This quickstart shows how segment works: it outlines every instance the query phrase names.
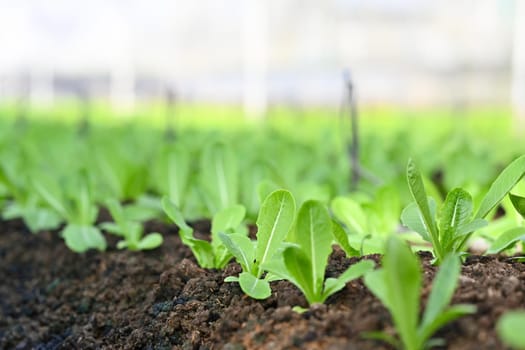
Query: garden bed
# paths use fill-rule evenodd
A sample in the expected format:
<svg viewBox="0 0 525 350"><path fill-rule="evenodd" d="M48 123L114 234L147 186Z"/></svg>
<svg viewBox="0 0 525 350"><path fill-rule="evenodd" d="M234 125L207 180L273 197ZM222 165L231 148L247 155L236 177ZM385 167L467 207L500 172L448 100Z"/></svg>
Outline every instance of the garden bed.
<svg viewBox="0 0 525 350"><path fill-rule="evenodd" d="M224 271L205 270L198 267L189 249L181 243L174 226L148 222L145 232L156 231L164 234L164 244L152 252L135 252L111 250L103 253L91 251L81 255L71 252L55 232L43 232L37 235L31 234L20 221L0 222L0 348L5 349L112 349L387 349L387 344L361 338L361 332L381 330L393 331L389 313L363 284L361 279L350 282L342 291L331 296L325 305L317 305L301 315L291 310L295 305L308 306L302 294L290 283L283 281L271 283L273 292L270 298L260 301L247 297L236 283L224 283L224 277L238 274L240 267L231 262ZM470 256L464 266L452 303L471 303L477 307L477 314L463 317L440 330L437 335L446 339L448 349L505 349L495 334L495 323L503 312L525 307L525 265L501 256ZM358 259L348 259L341 250L335 247L327 272L328 277L339 274ZM435 271L428 253L420 253L424 267L424 297L428 295ZM209 225L201 223L198 228L201 232L209 229ZM363 257L379 262L379 255Z"/></svg>

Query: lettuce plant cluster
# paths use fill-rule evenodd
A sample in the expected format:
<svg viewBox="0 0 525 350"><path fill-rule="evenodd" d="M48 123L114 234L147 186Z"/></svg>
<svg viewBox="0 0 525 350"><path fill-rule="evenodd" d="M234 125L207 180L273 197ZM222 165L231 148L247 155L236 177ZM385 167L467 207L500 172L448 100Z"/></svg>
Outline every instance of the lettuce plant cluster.
<svg viewBox="0 0 525 350"><path fill-rule="evenodd" d="M488 182L455 181L448 179L440 188L421 172L412 159L405 170L399 170L397 164L406 162L406 148L395 160L379 158L370 147L362 161L384 165L369 172L377 174L362 179L356 191L350 193L348 161L339 144L332 142L306 143L270 131L265 138L254 132L249 139L239 139L239 135L191 132L168 141L156 133L144 132L131 127L111 131L91 130L78 136L69 129L58 129L54 135L36 130L0 135L0 194L3 219L22 219L30 231L57 230L70 250L81 253L90 249L107 250L104 233L119 236L118 249L141 250L155 249L163 243L163 236L156 232L144 232L143 222L154 219L173 222L177 226L180 239L192 251L196 261L202 268L221 269L234 260L243 269L239 275L226 278L226 283L236 283L245 294L255 299L266 299L272 295L272 282L285 279L301 291L308 305L323 303L353 280L363 277L364 284L391 313L397 335L370 332L364 336L383 340L398 348L423 349L442 343L432 337L437 330L459 317L477 312L472 305L450 305L470 239L481 237L490 243L488 254L512 251L525 241L525 199L521 181L525 173L525 156L518 157ZM430 250L439 269L423 311L421 298L422 278L416 250ZM516 311L503 316L498 323L498 332L508 344L519 347L525 342L515 330L523 320L523 312ZM358 261L337 275L327 275L327 268L335 245ZM209 240L196 237L191 223L200 217L212 220ZM383 253L381 268L364 256L371 253ZM459 170L427 158L426 163L443 166L446 172L460 174ZM113 220L100 223L99 212L102 207ZM295 311L304 312L303 308L296 306Z"/></svg>

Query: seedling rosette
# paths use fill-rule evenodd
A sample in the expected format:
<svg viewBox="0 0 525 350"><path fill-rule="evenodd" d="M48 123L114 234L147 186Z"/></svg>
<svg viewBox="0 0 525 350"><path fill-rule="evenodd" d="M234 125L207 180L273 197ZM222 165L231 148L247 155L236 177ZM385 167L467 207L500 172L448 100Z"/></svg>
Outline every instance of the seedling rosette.
<svg viewBox="0 0 525 350"><path fill-rule="evenodd" d="M466 242L473 232L487 225L487 221L483 219L493 210L521 179L525 173L525 156L521 156L504 169L494 181L481 202L479 207L474 215L473 208L473 201L471 195L466 191L460 188L454 189L448 193L442 207L437 211L435 201L427 196L420 173L414 162L410 159L407 166L407 180L414 202L404 209L401 217L403 224L419 234L426 240L432 244L436 264L440 264L449 254L464 254ZM514 195L513 201L519 211L520 205ZM502 241L499 245L507 246ZM516 239L513 235L508 239Z"/></svg>
<svg viewBox="0 0 525 350"><path fill-rule="evenodd" d="M363 260L351 266L337 277L325 278L325 273L328 263L328 258L332 251L332 243L334 239L334 225L338 230L337 224L332 221L326 207L318 201L311 200L304 203L299 210L295 227L295 245L286 247L282 254L282 260L276 260L262 266L268 271L296 285L304 294L308 304L324 303L329 296L344 288L346 283L363 275L374 267L373 261Z"/></svg>
<svg viewBox="0 0 525 350"><path fill-rule="evenodd" d="M258 229L257 234L257 241L253 242L245 235L235 233L229 234L219 233L220 238L229 252L233 255L242 268L242 273L238 276L226 277L225 282L238 282L243 292L255 299L265 299L271 295L270 281L275 280L276 276L266 272L264 268L265 264L271 261L286 245L284 241L292 226L295 214L295 201L291 193L285 190L277 190L268 195L261 205L256 224Z"/></svg>

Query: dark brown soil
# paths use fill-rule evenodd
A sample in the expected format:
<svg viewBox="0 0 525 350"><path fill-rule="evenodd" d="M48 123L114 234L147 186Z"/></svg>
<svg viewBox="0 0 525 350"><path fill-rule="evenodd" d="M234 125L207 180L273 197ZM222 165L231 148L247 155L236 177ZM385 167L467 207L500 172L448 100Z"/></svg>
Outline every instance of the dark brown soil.
<svg viewBox="0 0 525 350"><path fill-rule="evenodd" d="M306 306L304 298L295 287L284 281L273 283L273 296L262 302L244 296L237 284L223 282L225 277L239 272L239 267L232 262L225 271L203 270L196 265L190 251L181 244L174 227L153 223L147 224L147 230L157 230L166 236L162 248L148 252L130 252L111 249L105 253L91 252L81 255L70 252L55 232L47 232L31 235L19 221L0 222L0 349L7 349L317 349L389 349L383 343L361 339L360 332L378 330L393 331L389 314L377 299L370 294L360 280L349 283L343 291L329 298L326 305L316 306L304 314L297 314L290 309L296 305ZM513 262L503 257L470 257L464 266L459 288L454 297L454 303L474 303L479 310L475 315L463 318L442 329L438 335L445 338L449 349L504 349L494 333L494 323L503 311L525 307L525 264ZM331 258L328 274L335 275L357 260L345 258L341 251L336 250ZM429 284L435 273L428 255L422 254L425 273L424 295L428 296ZM379 260L379 256L369 256L365 259Z"/></svg>

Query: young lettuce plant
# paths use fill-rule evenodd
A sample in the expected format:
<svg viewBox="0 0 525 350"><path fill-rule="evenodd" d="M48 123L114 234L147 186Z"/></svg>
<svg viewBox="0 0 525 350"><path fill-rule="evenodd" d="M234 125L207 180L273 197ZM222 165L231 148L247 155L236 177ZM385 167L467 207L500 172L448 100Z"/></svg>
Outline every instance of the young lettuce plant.
<svg viewBox="0 0 525 350"><path fill-rule="evenodd" d="M353 265L336 278L324 278L329 256L332 251L333 232L334 227L328 211L320 201L309 200L302 205L298 213L295 228L295 242L298 246L290 246L285 248L282 254L282 261L272 261L262 267L266 270L279 277L290 281L302 291L309 305L316 303L324 303L329 296L344 288L347 282L360 277L367 272L373 269L375 264L369 260L363 260Z"/></svg>
<svg viewBox="0 0 525 350"><path fill-rule="evenodd" d="M158 154L158 158L155 164L152 179L152 185L157 189L158 193L164 193L184 214L184 210L186 203L186 199L189 192L190 176L192 168L191 155L188 151L186 145L173 144L169 144Z"/></svg>
<svg viewBox="0 0 525 350"><path fill-rule="evenodd" d="M496 327L498 334L505 344L515 349L525 349L525 335L523 331L523 327L525 324L525 310L515 311L510 311L504 314L499 319Z"/></svg>
<svg viewBox="0 0 525 350"><path fill-rule="evenodd" d="M27 185L27 174L30 169L24 169L22 177L19 171L15 170L15 167L8 167L7 164L0 164L0 184L4 186L6 190L5 196L8 200L2 212L2 218L8 220L16 218L21 218L32 233L37 233L38 231L58 228L62 220L54 211L42 204L40 199L37 194L30 190Z"/></svg>
<svg viewBox="0 0 525 350"><path fill-rule="evenodd" d="M448 193L444 203L436 217L436 206L434 201L427 196L420 173L413 161L409 160L407 168L407 178L410 191L415 202L406 207L403 211L401 217L403 224L419 234L426 240L431 242L436 260L436 264L440 264L449 254L460 254L464 252L465 243L474 231L486 225L487 221L483 219L491 212L522 178L525 174L525 156L521 156L504 169L492 184L481 202L477 211L473 216L473 203L471 195L461 188L454 189Z"/></svg>
<svg viewBox="0 0 525 350"><path fill-rule="evenodd" d="M105 250L107 246L105 238L94 224L97 216L98 210L92 198L90 182L86 172L82 171L71 177L72 183L59 183L58 180L42 174L37 178L33 179L33 185L36 191L49 206L61 217L65 220L67 224L61 232L67 246L72 250L78 253L81 253L93 248L101 251Z"/></svg>
<svg viewBox="0 0 525 350"><path fill-rule="evenodd" d="M256 223L258 229L257 236L257 241L253 242L245 235L235 233L231 234L218 233L220 238L227 249L241 266L242 270L238 277L232 276L226 278L225 282L238 282L243 292L255 299L265 299L271 295L270 281L275 280L276 276L269 273L263 276L265 272L264 266L272 260L276 254L285 246L284 240L288 234L294 222L295 210L295 201L291 193L285 190L276 190L267 196L262 203Z"/></svg>
<svg viewBox="0 0 525 350"><path fill-rule="evenodd" d="M112 141L111 143L106 142L103 146L95 143L92 147L94 151L92 159L88 159L91 163L92 168L100 182L98 186L111 194L112 197L124 200L135 199L145 192L147 187L149 173L145 155L141 152L137 152L137 147L130 148L128 143L122 143L118 138L119 142Z"/></svg>
<svg viewBox="0 0 525 350"><path fill-rule="evenodd" d="M361 255L365 254L382 253L384 246L384 237L377 235L371 235L371 227L369 224L369 213L365 213L361 204L350 198L339 196L332 200L330 208L334 218L345 227L341 228L347 237L346 238L350 245L361 248ZM345 251L350 255L356 255L348 252L341 243L341 240L336 236L338 242Z"/></svg>
<svg viewBox="0 0 525 350"><path fill-rule="evenodd" d="M233 151L230 146L222 142L214 142L209 144L204 149L201 156L200 184L202 188L201 193L210 213L212 216L219 211L232 206L238 203L239 179L237 160Z"/></svg>
<svg viewBox="0 0 525 350"><path fill-rule="evenodd" d="M163 207L166 214L179 228L179 234L182 242L191 249L199 265L204 268L211 268L222 269L231 260L232 256L227 249L218 235L223 234L229 236L233 231L238 232L245 215L245 208L241 205L233 205L222 210L216 213L212 219L211 236L211 242L193 237L193 230L186 222L181 211L168 197L164 197L162 201ZM238 235L243 236L247 239L246 234L237 233Z"/></svg>
<svg viewBox="0 0 525 350"><path fill-rule="evenodd" d="M347 227L351 234L363 237L368 234L375 236L385 237L397 231L399 223L399 216L402 209L400 195L396 184L392 183L388 185L384 185L376 190L372 196L361 193L354 193L351 197L343 196L337 196L331 202L331 210L334 216Z"/></svg>
<svg viewBox="0 0 525 350"><path fill-rule="evenodd" d="M517 227L506 231L502 234L494 241L486 252L486 254L498 254L506 250L511 248L520 242L525 243L525 227Z"/></svg>
<svg viewBox="0 0 525 350"><path fill-rule="evenodd" d="M493 242L489 248L486 253L489 254L498 254L505 250L510 249L521 241L522 245L525 243L525 227L519 226L521 227L514 227L508 230L503 233ZM509 194L512 205L521 216L525 219L525 198L513 194Z"/></svg>
<svg viewBox="0 0 525 350"><path fill-rule="evenodd" d="M117 248L121 250L125 248L132 251L153 249L159 247L163 242L163 236L159 233L150 233L143 237L143 227L141 223L127 218L123 206L115 199L110 199L105 203L110 212L114 222L106 222L99 225L106 231L122 237L124 239L117 243Z"/></svg>
<svg viewBox="0 0 525 350"><path fill-rule="evenodd" d="M432 290L428 299L427 305L420 321L419 318L421 286L422 277L419 260L412 252L406 243L393 235L387 241L386 251L382 261L382 268L369 273L364 277L365 284L390 312L395 327L399 336L399 340L381 332L366 333L365 336L382 340L387 342L399 349L412 350L421 350L438 344L438 341L430 339L434 333L446 324L462 316L476 312L473 305L455 305L447 308L456 287L461 267L459 257L452 254L448 255L442 263L433 283Z"/></svg>

